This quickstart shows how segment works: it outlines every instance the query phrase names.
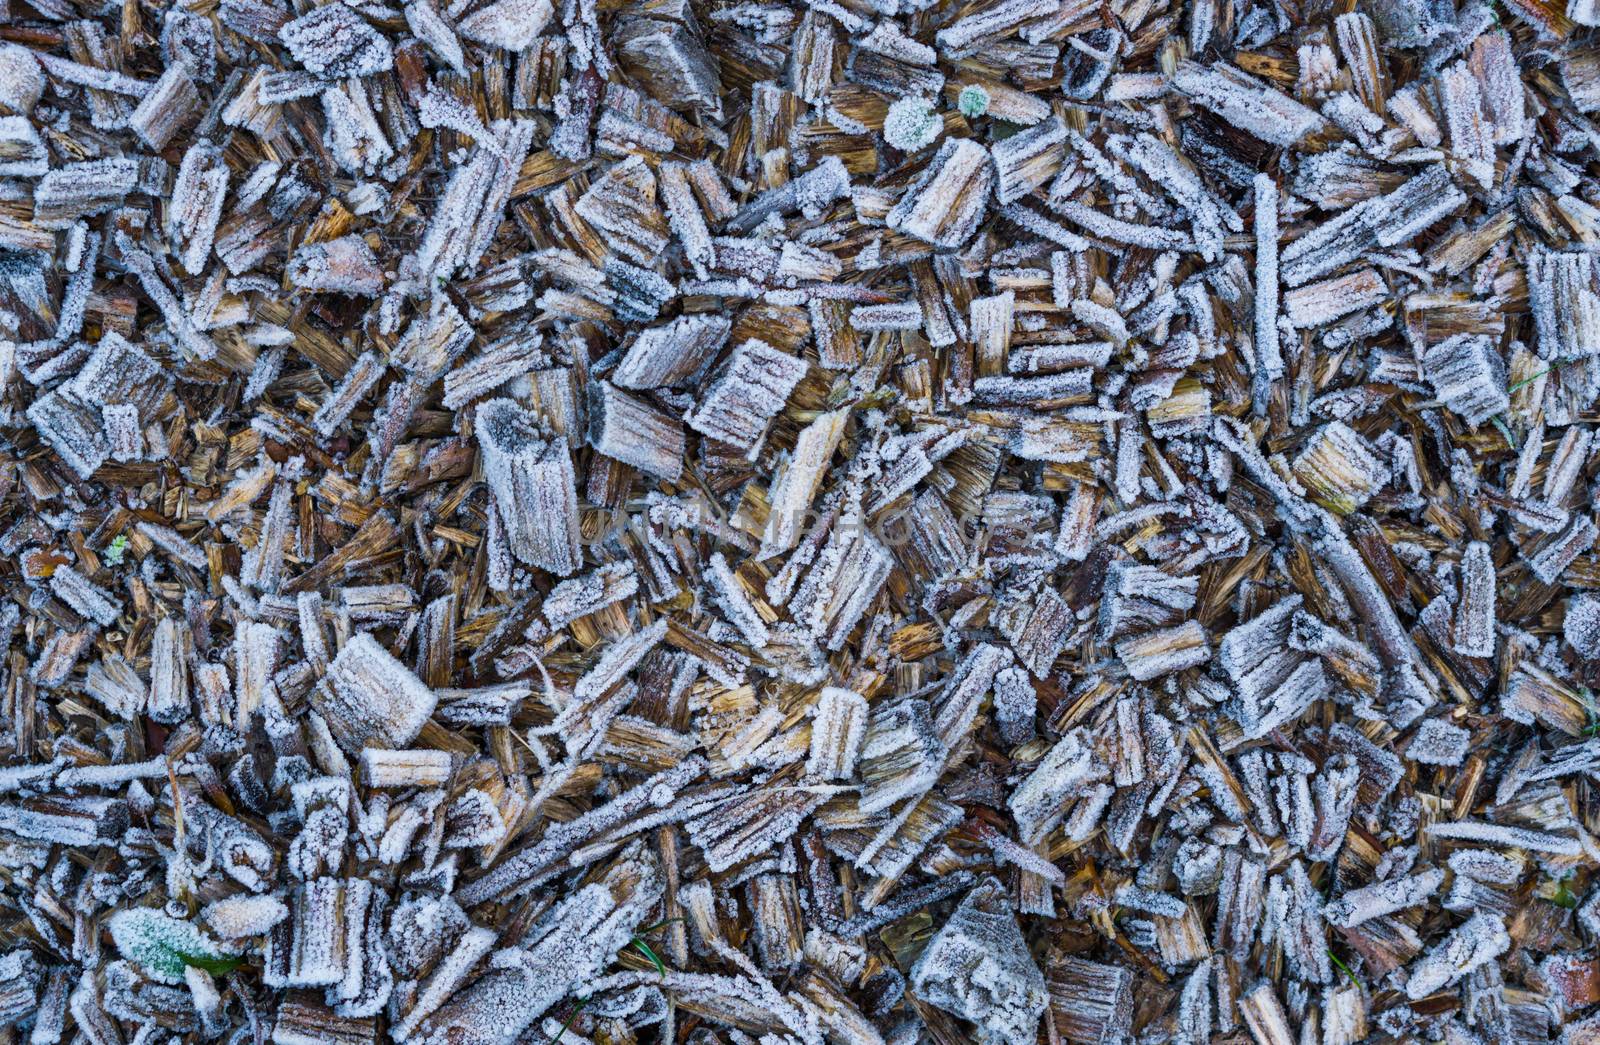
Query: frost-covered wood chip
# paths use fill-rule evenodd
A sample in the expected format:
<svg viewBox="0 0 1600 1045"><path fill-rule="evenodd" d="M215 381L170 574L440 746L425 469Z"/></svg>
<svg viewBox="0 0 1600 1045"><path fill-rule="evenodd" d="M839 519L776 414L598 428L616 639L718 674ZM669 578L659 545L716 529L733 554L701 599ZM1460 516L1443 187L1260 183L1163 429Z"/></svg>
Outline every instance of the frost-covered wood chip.
<svg viewBox="0 0 1600 1045"><path fill-rule="evenodd" d="M80 4L0 0L0 560L10 578L0 608L0 1044L534 1045L549 1042L807 1045L1512 1042L1600 1040L1600 550L1600 263L1600 5L1591 0L794 2L453 0Z"/></svg>

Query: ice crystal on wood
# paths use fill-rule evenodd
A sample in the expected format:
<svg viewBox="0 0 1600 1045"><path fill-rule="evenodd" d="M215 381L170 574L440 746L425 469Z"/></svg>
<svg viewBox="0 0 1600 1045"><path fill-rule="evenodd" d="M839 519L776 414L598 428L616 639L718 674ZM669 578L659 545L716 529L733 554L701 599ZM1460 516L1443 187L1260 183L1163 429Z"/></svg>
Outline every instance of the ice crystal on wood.
<svg viewBox="0 0 1600 1045"><path fill-rule="evenodd" d="M407 668L379 644L368 632L353 636L329 665L326 685L315 688L312 698L336 735L348 749L357 750L368 741L377 741L384 746L402 746L414 738L432 713L437 697Z"/></svg>
<svg viewBox="0 0 1600 1045"><path fill-rule="evenodd" d="M494 507L510 548L519 560L563 576L576 572L581 558L574 472L569 449L563 440L547 438L536 417L509 399L496 399L480 405L475 416L486 476L494 497Z"/></svg>
<svg viewBox="0 0 1600 1045"><path fill-rule="evenodd" d="M1048 1004L1045 980L1029 953L1000 882L990 878L968 894L922 953L910 973L912 989L921 999L977 1024L981 1040L1020 1045L1035 1040L1037 1020Z"/></svg>
<svg viewBox="0 0 1600 1045"><path fill-rule="evenodd" d="M513 1045L514 1041L955 1042L1584 1040L1599 991L1583 947L1600 927L1589 832L1600 630L1593 488L1600 310L1592 119L1600 104L1594 3L1109 4L1015 0L975 6L516 0L78 6L18 0L0 19L0 412L11 422L0 474L0 550L12 583L0 614L0 851L9 952L0 958L0 1037L120 1045L156 1036L355 1045Z"/></svg>
<svg viewBox="0 0 1600 1045"><path fill-rule="evenodd" d="M688 425L709 438L754 453L770 420L783 406L789 394L807 372L804 362L752 338L736 348L724 372L709 389L697 409L686 418Z"/></svg>

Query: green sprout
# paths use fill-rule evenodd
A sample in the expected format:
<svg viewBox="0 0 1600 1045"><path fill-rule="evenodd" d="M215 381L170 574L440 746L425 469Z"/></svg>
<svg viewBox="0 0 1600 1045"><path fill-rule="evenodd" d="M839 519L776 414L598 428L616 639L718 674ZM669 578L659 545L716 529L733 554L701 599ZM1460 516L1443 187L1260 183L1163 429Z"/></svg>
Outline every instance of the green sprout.
<svg viewBox="0 0 1600 1045"><path fill-rule="evenodd" d="M589 1002L590 998L580 998L560 1028L549 1040L548 1045L555 1045L567 1032L572 1026L578 1016Z"/></svg>
<svg viewBox="0 0 1600 1045"><path fill-rule="evenodd" d="M1497 415L1490 419L1502 435L1509 447L1514 451L1519 449L1517 442L1512 432L1505 422L1502 415Z"/></svg>
<svg viewBox="0 0 1600 1045"><path fill-rule="evenodd" d="M645 927L632 937L631 945L640 951L653 964L660 975L664 978L666 974L666 966L658 955L642 937L646 934L653 932L675 922L683 921L682 917L672 917Z"/></svg>
<svg viewBox="0 0 1600 1045"><path fill-rule="evenodd" d="M1556 889L1553 895L1547 897L1553 904L1568 910L1574 910L1578 905L1578 898L1569 888L1567 882L1571 876L1571 872L1556 881Z"/></svg>
<svg viewBox="0 0 1600 1045"><path fill-rule="evenodd" d="M1565 366L1580 360L1575 359L1558 359L1548 367L1511 385L1508 390L1508 394L1513 394L1533 382Z"/></svg>
<svg viewBox="0 0 1600 1045"><path fill-rule="evenodd" d="M655 967L662 978L666 976L666 967L654 950L642 939L638 936L634 936L631 941L632 945L647 957Z"/></svg>
<svg viewBox="0 0 1600 1045"><path fill-rule="evenodd" d="M128 543L127 535L119 534L108 544L103 555L107 563L112 566L121 565Z"/></svg>
<svg viewBox="0 0 1600 1045"><path fill-rule="evenodd" d="M1327 948L1326 951L1328 956L1338 969L1344 973L1349 979L1353 985L1360 989L1361 983L1350 968L1335 954L1331 948Z"/></svg>

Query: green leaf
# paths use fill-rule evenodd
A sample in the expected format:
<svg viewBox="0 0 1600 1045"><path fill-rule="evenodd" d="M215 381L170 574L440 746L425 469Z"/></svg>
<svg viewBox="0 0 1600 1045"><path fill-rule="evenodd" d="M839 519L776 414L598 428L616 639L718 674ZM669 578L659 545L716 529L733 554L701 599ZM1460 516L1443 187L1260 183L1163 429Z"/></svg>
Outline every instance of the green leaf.
<svg viewBox="0 0 1600 1045"><path fill-rule="evenodd" d="M244 959L240 956L230 956L221 958L183 954L181 956L185 964L201 969L214 975L222 975L232 971L240 966Z"/></svg>
<svg viewBox="0 0 1600 1045"><path fill-rule="evenodd" d="M242 959L227 951L191 922L173 918L154 908L136 908L117 912L109 919L108 928L119 953L126 959L138 965L148 975L163 982L175 984L183 982L185 967L192 966L214 973L224 973L236 967Z"/></svg>
<svg viewBox="0 0 1600 1045"><path fill-rule="evenodd" d="M639 950L652 962L660 975L664 978L666 973L666 968L663 962L650 946L638 936L633 936L631 943Z"/></svg>
<svg viewBox="0 0 1600 1045"><path fill-rule="evenodd" d="M124 535L118 534L105 549L105 560L109 565L116 566L121 564L128 544L128 538Z"/></svg>

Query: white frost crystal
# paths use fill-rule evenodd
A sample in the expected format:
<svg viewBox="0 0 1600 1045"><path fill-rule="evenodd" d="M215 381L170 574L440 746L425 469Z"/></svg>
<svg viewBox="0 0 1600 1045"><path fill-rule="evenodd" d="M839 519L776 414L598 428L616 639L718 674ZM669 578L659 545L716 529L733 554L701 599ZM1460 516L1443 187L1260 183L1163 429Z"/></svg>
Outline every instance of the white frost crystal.
<svg viewBox="0 0 1600 1045"><path fill-rule="evenodd" d="M224 939L237 939L261 935L288 917L289 912L283 901L274 896L242 894L215 901L201 910L201 917L212 930Z"/></svg>
<svg viewBox="0 0 1600 1045"><path fill-rule="evenodd" d="M2 43L0 47L0 109L14 114L26 116L31 112L43 94L45 83L44 73L38 61L29 49L13 43Z"/></svg>
<svg viewBox="0 0 1600 1045"><path fill-rule="evenodd" d="M1386 880L1348 892L1324 909L1325 917L1330 924L1347 928L1357 926L1372 919L1424 903L1437 892L1445 877L1442 870L1431 870L1416 875Z"/></svg>
<svg viewBox="0 0 1600 1045"><path fill-rule="evenodd" d="M385 71L393 66L394 56L388 40L348 6L339 1L313 9L283 26L278 34L294 58L310 72L332 78L358 77Z"/></svg>
<svg viewBox="0 0 1600 1045"><path fill-rule="evenodd" d="M518 560L562 576L571 575L581 565L577 497L570 450L564 440L550 437L537 416L508 399L494 399L477 407L477 430L486 477L494 496L494 505L511 550Z"/></svg>
<svg viewBox="0 0 1600 1045"><path fill-rule="evenodd" d="M912 991L923 1000L978 1025L980 1042L1031 1045L1036 1039L1037 1024L1049 1001L1043 976L1031 956L1011 909L1009 892L992 877L972 890L928 945L911 970Z"/></svg>
<svg viewBox="0 0 1600 1045"><path fill-rule="evenodd" d="M1471 737L1471 732L1440 719L1429 719L1421 724L1406 751L1406 757L1413 761L1432 765L1459 766L1468 754Z"/></svg>
<svg viewBox="0 0 1600 1045"><path fill-rule="evenodd" d="M819 697L813 722L810 755L806 767L807 773L825 780L848 779L855 775L856 763L864 736L868 713L867 701L856 692L836 687L825 687Z"/></svg>
<svg viewBox="0 0 1600 1045"><path fill-rule="evenodd" d="M351 750L358 750L369 742L377 742L380 746L401 747L413 740L432 714L438 698L413 672L376 641L371 634L363 632L350 640L328 668L327 685L316 688L313 698L336 736Z"/></svg>

